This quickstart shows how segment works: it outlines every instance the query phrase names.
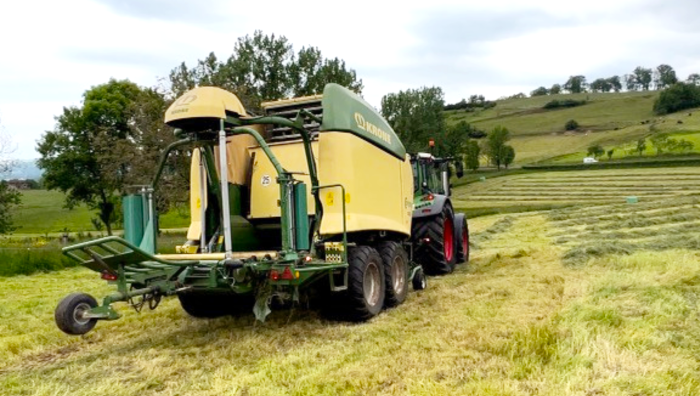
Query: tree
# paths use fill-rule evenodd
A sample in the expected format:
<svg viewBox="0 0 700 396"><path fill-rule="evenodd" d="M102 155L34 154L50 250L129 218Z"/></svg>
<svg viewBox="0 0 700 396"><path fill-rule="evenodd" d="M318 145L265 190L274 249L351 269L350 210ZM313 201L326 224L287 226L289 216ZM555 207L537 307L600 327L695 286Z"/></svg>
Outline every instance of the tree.
<svg viewBox="0 0 700 396"><path fill-rule="evenodd" d="M622 85L621 80L619 76L615 75L606 79L607 82L616 93L621 91L622 87Z"/></svg>
<svg viewBox="0 0 700 396"><path fill-rule="evenodd" d="M653 74L652 69L649 69L639 66L632 72L634 73L630 76L633 80L635 89L649 90L652 80L652 76ZM628 83L628 89L629 87L629 81Z"/></svg>
<svg viewBox="0 0 700 396"><path fill-rule="evenodd" d="M503 160L503 165L504 163L506 169L508 169L509 165L514 161L515 157L515 151L513 147L509 145L504 145L502 149L503 149L503 154L502 152Z"/></svg>
<svg viewBox="0 0 700 396"><path fill-rule="evenodd" d="M600 144L595 144L597 145L592 145L588 147L587 154L587 156L592 156L595 158L597 158L605 154L605 150L604 149Z"/></svg>
<svg viewBox="0 0 700 396"><path fill-rule="evenodd" d="M662 115L700 106L700 86L683 83L676 83L660 93L654 104L653 110L657 115Z"/></svg>
<svg viewBox="0 0 700 396"><path fill-rule="evenodd" d="M594 81L589 86L592 92L610 92L613 88L611 83L606 79L602 78L599 78Z"/></svg>
<svg viewBox="0 0 700 396"><path fill-rule="evenodd" d="M295 55L292 44L284 36L266 35L256 29L252 37L247 35L239 38L234 46L233 53L224 61L220 61L212 52L205 60L200 60L194 68L189 69L184 62L170 72L170 89L173 96L178 96L187 90L202 85L211 85L220 87L236 93L247 109L257 110L261 101L317 94L321 93L327 83L338 83L358 93L362 91L362 81L358 79L355 71L347 68L345 62L337 58L325 59L317 47L304 47Z"/></svg>
<svg viewBox="0 0 700 396"><path fill-rule="evenodd" d="M13 214L17 206L21 203L19 191L10 187L6 181L0 181L0 234L8 233L16 229L13 222ZM11 144L11 139L0 123L0 176L10 171L13 165L13 161L10 161L7 157L13 150Z"/></svg>
<svg viewBox="0 0 700 396"><path fill-rule="evenodd" d="M607 154L608 160L611 160L613 155L614 155L615 150L613 149L611 149L607 151Z"/></svg>
<svg viewBox="0 0 700 396"><path fill-rule="evenodd" d="M644 138L642 138L637 141L636 152L638 152L640 156L644 156L643 155L647 148L646 141Z"/></svg>
<svg viewBox="0 0 700 396"><path fill-rule="evenodd" d="M656 150L657 155L659 155L666 151L669 146L669 135L665 133L661 133L651 137L650 140L652 144Z"/></svg>
<svg viewBox="0 0 700 396"><path fill-rule="evenodd" d="M505 165L505 161L507 153L504 147L510 138L510 133L507 128L500 126L496 126L488 135L486 140L485 153L488 157L491 163L496 166L500 170L501 165Z"/></svg>
<svg viewBox="0 0 700 396"><path fill-rule="evenodd" d="M536 89L531 92L530 96L534 97L537 96L545 96L549 94L549 90L546 88L542 86Z"/></svg>
<svg viewBox="0 0 700 396"><path fill-rule="evenodd" d="M438 141L441 134L445 133L445 122L443 114L444 100L444 93L440 87L423 87L419 89L410 89L396 93L391 93L384 96L381 101L381 113L398 135L405 147L410 152L427 151L430 137Z"/></svg>
<svg viewBox="0 0 700 396"><path fill-rule="evenodd" d="M579 128L579 124L574 120L572 119L568 121L567 121L565 125L565 130L569 131L578 129Z"/></svg>
<svg viewBox="0 0 700 396"><path fill-rule="evenodd" d="M587 85L585 76L579 75L575 76L571 76L564 85L563 89L571 93L581 93L586 91L586 87Z"/></svg>
<svg viewBox="0 0 700 396"><path fill-rule="evenodd" d="M660 64L656 69L654 73L654 82L656 86L656 89L662 89L670 86L678 82L675 70L671 66L664 64Z"/></svg>
<svg viewBox="0 0 700 396"><path fill-rule="evenodd" d="M465 144L465 157L466 167L474 171L478 169L480 165L480 149L479 145L475 140L469 139Z"/></svg>
<svg viewBox="0 0 700 396"><path fill-rule="evenodd" d="M693 73L689 75L686 81L686 83L693 85L700 85L700 74L696 73Z"/></svg>
<svg viewBox="0 0 700 396"><path fill-rule="evenodd" d="M553 84L549 91L551 95L560 94L561 92L561 85L559 84Z"/></svg>
<svg viewBox="0 0 700 396"><path fill-rule="evenodd" d="M37 164L44 172L44 184L47 189L56 189L66 193L66 207L72 208L81 203L85 203L90 209L98 211L99 220L104 224L110 236L112 232L112 225L118 200L119 192L124 188L124 178L129 168L121 167L116 171L106 171L109 160L108 149L128 142L132 135L130 125L134 113L133 104L142 91L137 85L127 80L111 80L107 83L93 87L84 93L83 106L64 108L62 113L57 119L57 127L52 131L47 131L40 139L37 149L41 156Z"/></svg>
<svg viewBox="0 0 700 396"><path fill-rule="evenodd" d="M630 91L635 91L639 89L639 84L638 86L637 80L634 74L626 74L624 77L625 85L627 90Z"/></svg>

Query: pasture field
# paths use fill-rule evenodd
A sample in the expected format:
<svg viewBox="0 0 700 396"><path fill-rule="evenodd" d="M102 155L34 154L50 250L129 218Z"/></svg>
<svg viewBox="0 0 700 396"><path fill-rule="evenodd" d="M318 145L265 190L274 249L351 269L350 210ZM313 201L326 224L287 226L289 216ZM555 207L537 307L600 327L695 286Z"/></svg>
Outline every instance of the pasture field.
<svg viewBox="0 0 700 396"><path fill-rule="evenodd" d="M64 208L65 195L58 191L36 190L22 190L22 204L14 214L15 224L19 228L13 233L18 236L33 235L58 235L66 229L70 232L88 232L97 233L90 219L98 217L96 213L90 211L85 205L81 205L71 210ZM189 226L189 214L185 211L172 210L160 216L161 228L180 228Z"/></svg>
<svg viewBox="0 0 700 396"><path fill-rule="evenodd" d="M252 315L206 320L189 318L174 299L167 299L157 311L138 314L123 305L117 307L125 316L118 321L99 323L94 331L83 337L68 337L55 328L52 315L56 303L67 293L78 290L101 296L111 289L94 273L79 267L40 275L0 278L0 395L359 395L695 395L700 393L700 317L697 312L700 295L700 262L697 251L700 246L700 205L695 196L660 197L633 205L607 204L519 214L482 217L470 221L473 260L449 276L430 278L427 290L410 293L407 302L362 325L327 321L314 310L274 311L265 324L255 324Z"/></svg>
<svg viewBox="0 0 700 396"><path fill-rule="evenodd" d="M685 196L700 195L700 167L679 167L677 168L652 168L599 170L593 171L555 171L513 175L490 179L460 187L454 190L455 206L468 212L485 208L519 208L530 206L551 207L582 204L593 205L624 203L627 196L636 196L641 203Z"/></svg>
<svg viewBox="0 0 700 396"><path fill-rule="evenodd" d="M559 163L581 162L589 145L600 144L607 150L615 147L617 154L612 158L619 159L624 151L634 145L637 139L659 132L665 132L678 137L695 142L699 139L695 136L700 130L700 118L697 109L689 110L664 116L655 116L651 110L659 92L626 92L624 93L599 93L565 94L517 99L499 100L494 108L475 112L449 111L445 112L448 125L465 121L482 130L489 131L499 125L507 127L512 132L512 140L508 143L513 146L516 152L515 164L524 164L536 162ZM571 108L548 110L542 108L548 101L571 99L589 101L584 105ZM575 120L581 125L577 131L564 131L564 124L571 119ZM700 152L700 144L696 144L694 152ZM647 155L653 152L649 147ZM690 139L681 135L691 135Z"/></svg>

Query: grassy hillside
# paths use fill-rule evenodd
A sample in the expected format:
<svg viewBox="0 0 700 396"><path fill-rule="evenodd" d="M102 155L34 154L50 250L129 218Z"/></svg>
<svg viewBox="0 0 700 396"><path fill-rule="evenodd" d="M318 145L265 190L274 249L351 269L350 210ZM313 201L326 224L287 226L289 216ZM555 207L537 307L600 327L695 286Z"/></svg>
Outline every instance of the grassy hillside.
<svg viewBox="0 0 700 396"><path fill-rule="evenodd" d="M641 137L645 137L655 131L673 133L700 133L700 115L688 116L689 111L662 117L655 116L652 111L653 104L658 95L658 92L628 92L624 93L597 93L543 96L530 98L498 101L497 106L491 109L475 112L453 111L446 112L448 125L464 120L481 129L488 131L500 124L510 129L514 137L511 143L516 149L516 164L530 163L565 156L563 162L580 161L589 145L601 144L607 149L619 147L618 156L622 153L622 148ZM548 102L555 99L588 100L585 105L572 108L546 110L542 107ZM566 132L563 127L570 118L575 120L581 125L577 132ZM692 139L700 141L700 135ZM695 148L700 152L700 144Z"/></svg>
<svg viewBox="0 0 700 396"><path fill-rule="evenodd" d="M410 294L405 304L364 324L329 322L312 310L275 311L264 325L254 324L253 315L206 320L193 319L185 314L175 298L166 299L156 311L137 314L121 303L117 308L125 316L118 321L101 323L85 337L70 337L55 329L52 312L59 298L77 289L100 296L112 290L97 274L84 269L71 269L52 274L0 279L0 394L7 395L210 395L348 395L367 394L398 395L694 395L700 393L700 348L697 303L700 293L697 219L663 219L659 213L697 211L696 204L670 199L630 208L618 205L504 217L483 218L470 222L474 247L471 266L460 266L453 275L429 279L428 289ZM592 227L614 225L611 236ZM657 219L654 224L640 223L645 219Z"/></svg>

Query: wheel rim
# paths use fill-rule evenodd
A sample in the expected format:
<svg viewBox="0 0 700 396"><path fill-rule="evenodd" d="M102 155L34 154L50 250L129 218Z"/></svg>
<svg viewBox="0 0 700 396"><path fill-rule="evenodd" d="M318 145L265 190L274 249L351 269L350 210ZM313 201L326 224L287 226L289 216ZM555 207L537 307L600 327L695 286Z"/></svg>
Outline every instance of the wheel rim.
<svg viewBox="0 0 700 396"><path fill-rule="evenodd" d="M73 312L73 318L75 322L81 325L85 325L85 324L89 323L90 319L84 317L85 313L91 309L90 305L86 303L81 303L76 306L76 307Z"/></svg>
<svg viewBox="0 0 700 396"><path fill-rule="evenodd" d="M396 256L393 262L391 271L392 273L393 287L395 294L401 294L406 286L406 269L403 261L400 256Z"/></svg>
<svg viewBox="0 0 700 396"><path fill-rule="evenodd" d="M452 219L446 219L444 226L444 252L446 261L450 262L452 260L454 249L454 235L453 231L454 231Z"/></svg>
<svg viewBox="0 0 700 396"><path fill-rule="evenodd" d="M378 304L380 297L380 283L381 279L378 266L374 263L369 263L365 272L363 282L364 296L367 303L371 306L375 306Z"/></svg>

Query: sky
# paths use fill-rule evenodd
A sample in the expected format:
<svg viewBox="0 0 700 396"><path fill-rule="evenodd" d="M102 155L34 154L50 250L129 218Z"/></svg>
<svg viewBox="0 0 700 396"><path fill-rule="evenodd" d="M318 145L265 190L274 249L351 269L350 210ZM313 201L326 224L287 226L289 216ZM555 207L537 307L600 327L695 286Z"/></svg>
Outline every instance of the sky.
<svg viewBox="0 0 700 396"><path fill-rule="evenodd" d="M570 75L584 75L590 80L629 73L637 66L653 68L663 63L673 66L681 80L700 69L700 25L695 22L700 6L696 0L589 0L584 2L553 0L501 0L481 1L461 0L400 1L364 0L337 2L311 0L248 2L233 0L6 0L0 10L0 129L11 139L10 156L16 159L37 159L36 144L44 132L52 129L64 106L80 106L83 92L112 78L128 79L144 86L154 86L184 60L190 67L213 51L220 58L228 58L237 39L258 30L287 37L297 51L303 46L317 46L325 57L340 57L364 82L363 98L379 109L381 98L388 93L426 86L441 86L448 104L477 93L495 99L566 81Z"/></svg>

